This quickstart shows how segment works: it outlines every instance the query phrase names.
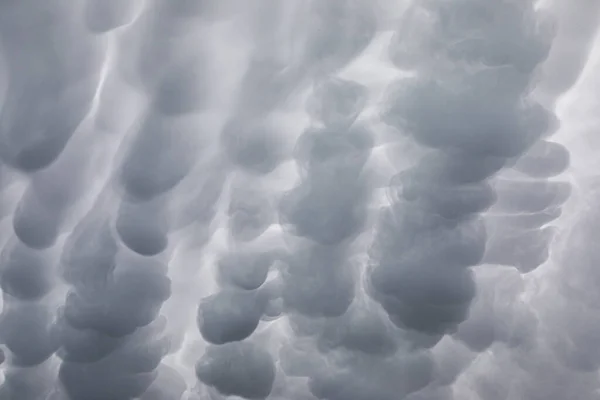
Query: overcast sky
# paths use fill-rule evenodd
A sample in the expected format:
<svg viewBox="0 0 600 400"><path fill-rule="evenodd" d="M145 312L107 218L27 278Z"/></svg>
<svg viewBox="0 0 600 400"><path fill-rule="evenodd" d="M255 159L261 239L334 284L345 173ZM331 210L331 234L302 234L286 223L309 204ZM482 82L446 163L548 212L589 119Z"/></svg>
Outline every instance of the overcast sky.
<svg viewBox="0 0 600 400"><path fill-rule="evenodd" d="M0 0L0 400L600 400L600 96L600 0L141 0Z"/></svg>

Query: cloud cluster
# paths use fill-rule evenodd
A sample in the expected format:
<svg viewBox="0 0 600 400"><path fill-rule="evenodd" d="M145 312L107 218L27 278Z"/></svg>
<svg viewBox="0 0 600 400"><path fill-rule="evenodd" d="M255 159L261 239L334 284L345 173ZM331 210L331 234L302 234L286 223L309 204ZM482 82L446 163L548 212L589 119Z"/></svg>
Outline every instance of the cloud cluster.
<svg viewBox="0 0 600 400"><path fill-rule="evenodd" d="M391 95L383 118L402 134L407 135L433 152L392 180L392 205L384 211L372 251L371 290L399 327L434 335L454 332L459 324L467 318L469 305L476 291L469 268L481 262L486 248L486 229L480 215L498 199L487 180L511 158L521 155L547 132L551 113L525 97L536 66L543 61L547 51L547 38L532 29L537 24L530 5L507 2L477 3L470 1L460 1L455 3L429 2L415 10L435 20L434 30L425 34L426 47L421 49L423 61L438 59L442 67L433 71L419 69L416 76L402 81ZM508 23L516 28L506 35L500 34ZM397 58L403 54L401 45Z"/></svg>
<svg viewBox="0 0 600 400"><path fill-rule="evenodd" d="M386 0L266 1L256 4L186 0L24 0L0 2L0 329L0 400L170 400L197 399L308 400L597 399L600 353L595 239L600 221L593 205L599 191L594 178L577 185L564 180L576 156L554 136L562 127L555 108L560 95L578 80L596 31L597 5L559 17L559 26L549 23L544 6L529 0L441 0L407 1L398 20L385 15ZM382 58L398 71L382 98L352 70L363 57L371 57L386 37L390 22L396 26ZM377 158L396 141L416 150L412 153L389 152L389 165L406 165L387 177ZM560 47L577 39L570 62Z"/></svg>

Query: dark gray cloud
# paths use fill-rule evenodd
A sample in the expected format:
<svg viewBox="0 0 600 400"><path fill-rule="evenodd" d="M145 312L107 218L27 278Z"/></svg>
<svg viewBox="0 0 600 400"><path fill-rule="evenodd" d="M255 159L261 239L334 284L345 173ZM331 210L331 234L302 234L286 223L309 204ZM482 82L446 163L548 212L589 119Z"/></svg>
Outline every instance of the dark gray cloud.
<svg viewBox="0 0 600 400"><path fill-rule="evenodd" d="M109 336L118 337L132 333L139 327L145 326L155 319L162 302L168 298L170 294L169 280L158 271L153 271L141 262L139 268L147 268L147 270L135 270L135 268L116 273L112 277L113 281L108 286L100 299L95 299L89 302L75 292L68 293L64 311L66 318L71 325L79 329L93 329Z"/></svg>
<svg viewBox="0 0 600 400"><path fill-rule="evenodd" d="M100 200L94 206L94 212L89 213L76 225L65 244L61 259L61 274L64 280L72 286L79 287L86 291L94 291L102 288L106 285L116 266L116 256L118 249L118 243L112 232L109 219L103 213L107 203Z"/></svg>
<svg viewBox="0 0 600 400"><path fill-rule="evenodd" d="M78 19L77 8L63 1L48 1L37 7L34 2L28 1L22 4L7 1L1 5L0 31L5 62L7 66L8 86L1 115L0 140L0 155L5 162L20 170L33 171L46 167L58 158L77 127L89 111L98 83L98 74L102 64L102 46L94 36L88 34ZM33 15L29 15L32 6L38 11Z"/></svg>
<svg viewBox="0 0 600 400"><path fill-rule="evenodd" d="M185 60L169 67L163 78L156 86L154 105L158 112L167 115L175 115L193 112L202 107L205 103L205 98L207 90L207 86L203 80L206 79L203 73L205 63L201 56L190 60Z"/></svg>
<svg viewBox="0 0 600 400"><path fill-rule="evenodd" d="M151 114L139 123L139 130L132 142L129 151L125 157L120 173L123 186L127 194L138 200L150 200L174 188L189 172L193 164L195 154L194 150L197 139L195 135L197 129L188 118L171 118Z"/></svg>
<svg viewBox="0 0 600 400"><path fill-rule="evenodd" d="M21 198L13 215L13 227L15 235L26 245L33 248L42 249L52 247L63 232L66 225L80 209L82 201L86 194L86 186L97 171L103 167L97 161L102 158L107 147L105 143L92 136L89 127L77 132L67 145L58 160L48 167L32 176L28 186Z"/></svg>
<svg viewBox="0 0 600 400"><path fill-rule="evenodd" d="M264 399L270 394L275 377L275 366L271 355L261 348L246 342L224 344L220 346L212 346L207 348L205 354L196 365L196 373L199 379L206 384L215 387L222 395L234 395L249 399Z"/></svg>
<svg viewBox="0 0 600 400"><path fill-rule="evenodd" d="M149 256L155 255L165 250L168 244L168 216L164 204L165 198L158 198L154 200L142 203L131 203L127 201L122 201L120 205L116 222L116 229L120 238L126 246L135 252L142 255Z"/></svg>
<svg viewBox="0 0 600 400"><path fill-rule="evenodd" d="M426 157L392 181L393 188L392 205L383 211L372 252L372 267L370 275L372 294L385 308L394 322L401 328L439 335L455 331L457 325L467 318L470 304L475 294L475 286L468 267L481 263L486 246L486 227L477 215L502 198L497 198L487 180L509 159L525 152L546 132L552 119L550 113L534 102L521 100L527 93L528 80L535 67L544 60L547 52L547 38L529 29L536 22L529 6L500 2L482 5L467 0L454 3L432 3L415 7L414 13L425 13L436 22L431 32L426 32L422 52L424 59L439 58L440 69L433 67L433 76L424 67L417 77L401 81L390 96L388 106L383 115L384 120L422 145L433 150L431 158ZM470 71L465 66L479 62L487 67ZM476 175L453 175L459 171L477 171ZM515 28L505 33L504 26L509 23ZM398 38L398 45L406 38ZM395 54L400 60L402 52Z"/></svg>
<svg viewBox="0 0 600 400"><path fill-rule="evenodd" d="M0 38L6 87L2 88L2 105L0 117L0 155L4 166L12 170L4 177L23 188L2 199L9 202L1 204L15 211L10 217L12 224L5 225L7 243L3 241L0 282L3 292L3 309L0 318L0 337L9 355L1 391L2 398L45 399L56 383L52 356L60 347L60 335L55 322L59 300L56 295L60 286L56 265L62 237L81 213L81 201L90 189L93 174L89 173L103 146L91 137L85 119L92 109L94 97L99 85L106 47L102 41L87 32L73 3L51 1L39 5L27 2L5 2L0 5Z"/></svg>
<svg viewBox="0 0 600 400"><path fill-rule="evenodd" d="M5 245L0 254L0 286L4 293L21 300L37 300L48 294L54 287L56 279L55 272L51 256L47 253L29 248L17 239L13 239L11 242Z"/></svg>
<svg viewBox="0 0 600 400"><path fill-rule="evenodd" d="M221 140L223 144L224 152L228 154L234 164L238 167L244 170L259 174L266 174L272 171L282 162L283 152L282 143L278 143L280 140L273 128L269 125L268 121L241 118L238 120L232 120L226 125L221 134Z"/></svg>
<svg viewBox="0 0 600 400"><path fill-rule="evenodd" d="M217 344L223 344L243 340L247 338L254 332L258 325L265 306L265 299L261 298L258 294L246 291L240 291L232 289L226 289L216 294L203 299L199 307L198 316L198 325L203 338L210 343Z"/></svg>
<svg viewBox="0 0 600 400"><path fill-rule="evenodd" d="M5 298L3 313L0 322L0 336L3 342L11 352L12 356L11 363L16 366L25 367L38 365L49 358L56 350L58 345L57 336L53 325L54 311L42 303L29 303Z"/></svg>
<svg viewBox="0 0 600 400"><path fill-rule="evenodd" d="M308 131L302 134L298 140L296 148L296 159L303 178L302 182L282 199L280 206L280 225L299 236L309 238L320 244L327 245L335 245L354 237L362 230L366 217L365 204L368 200L367 183L362 171L369 156L372 145L369 132L358 127L338 131L326 129L322 131Z"/></svg>
<svg viewBox="0 0 600 400"><path fill-rule="evenodd" d="M230 285L245 290L254 290L259 288L266 281L269 271L277 256L274 252L261 252L239 251L225 254L218 262L218 279L225 285Z"/></svg>
<svg viewBox="0 0 600 400"><path fill-rule="evenodd" d="M5 372L5 382L0 388L0 397L8 399L16 398L28 400L34 400L51 396L51 389L54 384L50 366L42 364L36 367L24 369L14 369Z"/></svg>
<svg viewBox="0 0 600 400"><path fill-rule="evenodd" d="M167 338L159 336L167 321L162 320L137 332L129 337L107 356L97 361L84 363L67 361L63 361L60 368L59 377L65 392L72 399L104 399L108 398L121 399L128 399L137 397L143 394L156 377L156 369L164 355L168 352L169 344Z"/></svg>
<svg viewBox="0 0 600 400"><path fill-rule="evenodd" d="M300 247L290 259L288 264L282 272L283 291L282 295L284 303L287 307L304 315L316 317L324 316L329 317L343 315L348 308L354 297L354 284L350 265L347 263L344 249L316 246L308 248Z"/></svg>
<svg viewBox="0 0 600 400"><path fill-rule="evenodd" d="M128 399L142 395L155 378L155 370L170 348L170 339L163 333L168 320L158 315L161 305L170 295L170 282L166 275L166 266L159 261L145 258L119 246L119 240L111 228L106 217L106 207L100 202L81 221L67 240L61 260L61 269L66 282L71 286L56 322L56 329L60 350L57 354L63 359L58 376L69 399L100 398Z"/></svg>

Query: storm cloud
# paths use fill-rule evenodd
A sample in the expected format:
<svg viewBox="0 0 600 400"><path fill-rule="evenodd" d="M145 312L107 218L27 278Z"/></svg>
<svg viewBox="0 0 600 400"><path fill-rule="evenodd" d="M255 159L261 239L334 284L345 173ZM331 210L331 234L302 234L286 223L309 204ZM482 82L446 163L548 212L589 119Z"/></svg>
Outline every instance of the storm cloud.
<svg viewBox="0 0 600 400"><path fill-rule="evenodd" d="M599 233L597 139L600 78L597 40L600 6L587 1L443 0L306 0L246 2L234 0L9 0L0 5L0 399L13 400L427 400L598 399L600 367L596 239Z"/></svg>

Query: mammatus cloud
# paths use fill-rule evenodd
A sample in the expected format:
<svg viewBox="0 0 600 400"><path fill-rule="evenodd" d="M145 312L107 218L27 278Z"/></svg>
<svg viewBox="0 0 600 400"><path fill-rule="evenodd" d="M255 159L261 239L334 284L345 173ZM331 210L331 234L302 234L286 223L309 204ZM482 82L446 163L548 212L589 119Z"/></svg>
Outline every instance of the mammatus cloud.
<svg viewBox="0 0 600 400"><path fill-rule="evenodd" d="M363 1L355 0L260 2L185 0L20 0L0 3L0 358L1 400L174 400L236 399L303 400L596 399L600 396L597 307L594 239L598 229L592 131L596 124L595 44L600 8L584 2L492 0Z"/></svg>

